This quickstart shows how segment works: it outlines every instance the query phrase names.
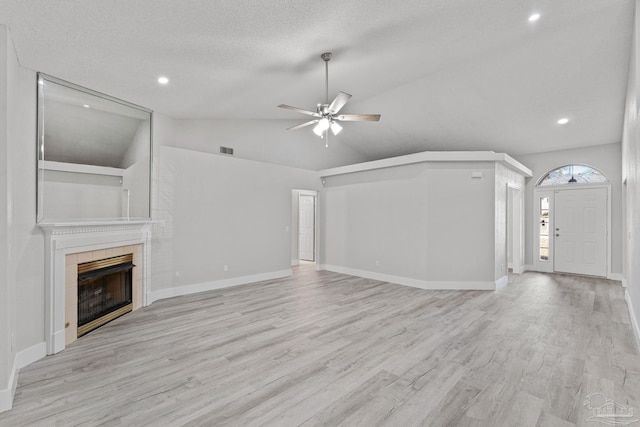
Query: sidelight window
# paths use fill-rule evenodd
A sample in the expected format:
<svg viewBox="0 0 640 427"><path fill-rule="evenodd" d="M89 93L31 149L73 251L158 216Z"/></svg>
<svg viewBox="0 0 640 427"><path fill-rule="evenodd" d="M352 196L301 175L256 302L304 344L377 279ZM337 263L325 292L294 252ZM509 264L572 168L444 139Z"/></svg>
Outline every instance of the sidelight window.
<svg viewBox="0 0 640 427"><path fill-rule="evenodd" d="M540 203L539 210L539 259L545 261L549 259L549 197L543 197L539 199Z"/></svg>

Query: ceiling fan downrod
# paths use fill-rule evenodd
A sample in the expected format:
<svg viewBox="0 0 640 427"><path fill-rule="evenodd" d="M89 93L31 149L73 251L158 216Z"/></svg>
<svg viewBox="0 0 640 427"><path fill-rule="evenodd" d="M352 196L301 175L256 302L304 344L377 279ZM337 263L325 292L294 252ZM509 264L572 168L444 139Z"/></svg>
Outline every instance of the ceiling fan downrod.
<svg viewBox="0 0 640 427"><path fill-rule="evenodd" d="M332 53L330 52L326 52L321 55L321 57L325 63L325 104L329 105L328 96L328 63L332 57Z"/></svg>

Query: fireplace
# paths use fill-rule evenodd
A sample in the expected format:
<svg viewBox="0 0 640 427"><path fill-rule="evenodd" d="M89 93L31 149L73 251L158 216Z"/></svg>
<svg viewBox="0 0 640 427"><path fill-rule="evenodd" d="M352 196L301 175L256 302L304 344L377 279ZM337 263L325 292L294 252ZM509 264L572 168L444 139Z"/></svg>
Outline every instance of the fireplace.
<svg viewBox="0 0 640 427"><path fill-rule="evenodd" d="M133 253L99 260L78 264L77 289L77 336L79 337L91 331L132 310L132 274L134 266L133 261Z"/></svg>
<svg viewBox="0 0 640 427"><path fill-rule="evenodd" d="M78 319L78 265L93 261L106 259L129 254L133 254L132 262L135 266L132 271L132 312L149 304L147 284L149 280L150 256L150 245L152 221L123 221L39 223L45 234L45 338L47 347L46 354L54 354L63 350L77 339Z"/></svg>

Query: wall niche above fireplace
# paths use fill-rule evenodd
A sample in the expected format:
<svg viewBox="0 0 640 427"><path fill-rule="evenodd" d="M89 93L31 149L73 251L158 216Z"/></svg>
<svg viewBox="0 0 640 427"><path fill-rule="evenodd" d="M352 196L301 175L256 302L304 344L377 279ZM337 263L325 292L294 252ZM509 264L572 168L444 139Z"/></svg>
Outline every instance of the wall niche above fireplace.
<svg viewBox="0 0 640 427"><path fill-rule="evenodd" d="M150 220L150 197L152 154L152 111L116 98L40 73L38 77L37 204L37 222L41 224L100 220L105 221Z"/></svg>

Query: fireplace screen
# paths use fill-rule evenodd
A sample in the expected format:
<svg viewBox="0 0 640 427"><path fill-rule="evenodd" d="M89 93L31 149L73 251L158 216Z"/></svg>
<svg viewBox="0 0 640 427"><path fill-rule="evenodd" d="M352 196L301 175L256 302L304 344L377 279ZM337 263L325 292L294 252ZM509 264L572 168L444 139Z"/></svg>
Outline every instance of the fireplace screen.
<svg viewBox="0 0 640 427"><path fill-rule="evenodd" d="M132 272L134 265L132 261L133 255L129 254L121 256L81 264L78 264L78 336L79 337L132 310Z"/></svg>

